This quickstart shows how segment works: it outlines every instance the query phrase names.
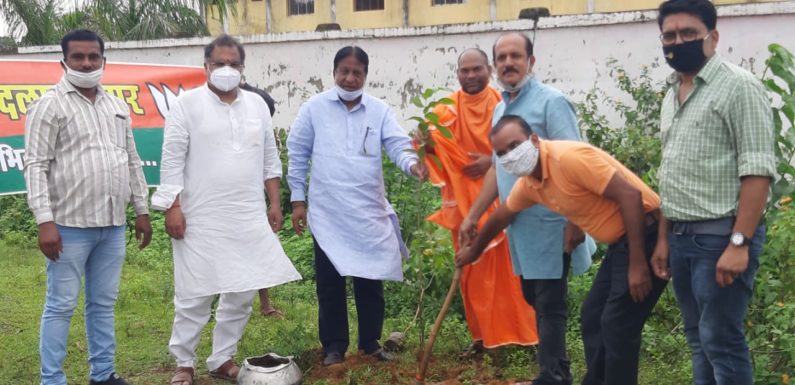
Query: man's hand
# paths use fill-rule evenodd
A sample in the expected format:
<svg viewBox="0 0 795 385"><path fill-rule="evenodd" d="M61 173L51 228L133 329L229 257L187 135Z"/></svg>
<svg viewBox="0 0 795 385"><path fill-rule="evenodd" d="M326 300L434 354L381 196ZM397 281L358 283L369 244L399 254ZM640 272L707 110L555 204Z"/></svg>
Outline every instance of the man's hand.
<svg viewBox="0 0 795 385"><path fill-rule="evenodd" d="M184 239L184 234L186 230L186 220L180 206L173 206L165 212L165 225L167 234L174 239L179 240Z"/></svg>
<svg viewBox="0 0 795 385"><path fill-rule="evenodd" d="M62 241L58 230L54 222L50 221L38 225L39 230L38 235L38 239L39 247L43 254L49 259L54 262L59 259L59 253L63 251Z"/></svg>
<svg viewBox="0 0 795 385"><path fill-rule="evenodd" d="M477 235L477 222L473 220L468 216L464 218L464 219L459 228L458 240L458 244L460 248L468 247L472 241Z"/></svg>
<svg viewBox="0 0 795 385"><path fill-rule="evenodd" d="M411 166L410 170L412 175L416 176L420 181L424 181L428 178L429 172L427 166L423 163L418 162Z"/></svg>
<svg viewBox="0 0 795 385"><path fill-rule="evenodd" d="M458 252L457 252L455 257L456 267L459 268L472 263L479 259L479 255L474 254L470 247L460 247Z"/></svg>
<svg viewBox="0 0 795 385"><path fill-rule="evenodd" d="M576 225L572 223L567 221L564 232L564 252L570 255L577 246L584 242L585 238L585 233Z"/></svg>
<svg viewBox="0 0 795 385"><path fill-rule="evenodd" d="M669 248L667 240L658 239L658 240L651 258L651 264L655 275L659 278L664 280L668 280L671 278L669 266Z"/></svg>
<svg viewBox="0 0 795 385"><path fill-rule="evenodd" d="M472 162L464 166L462 170L465 175L471 179L476 179L480 178L486 174L492 164L492 158L490 155L477 153L467 153L472 161Z"/></svg>
<svg viewBox="0 0 795 385"><path fill-rule="evenodd" d="M146 214L136 216L135 230L135 234L139 249L145 248L150 242L152 238L152 228L147 214Z"/></svg>
<svg viewBox="0 0 795 385"><path fill-rule="evenodd" d="M716 266L716 281L721 288L731 285L738 276L746 271L748 266L749 255L748 246L738 247L729 244L719 259Z"/></svg>
<svg viewBox="0 0 795 385"><path fill-rule="evenodd" d="M268 209L268 218L270 226L274 233L278 233L282 229L283 225L283 215L280 207L274 206L270 206Z"/></svg>
<svg viewBox="0 0 795 385"><path fill-rule="evenodd" d="M650 273L646 263L633 263L630 257L628 276L629 289L632 299L637 303L642 302L650 292L652 287L652 283Z"/></svg>
<svg viewBox="0 0 795 385"><path fill-rule="evenodd" d="M294 230L298 236L302 235L306 227L307 221L306 207L305 202L299 202L297 201L292 203L293 210L292 217L292 222Z"/></svg>

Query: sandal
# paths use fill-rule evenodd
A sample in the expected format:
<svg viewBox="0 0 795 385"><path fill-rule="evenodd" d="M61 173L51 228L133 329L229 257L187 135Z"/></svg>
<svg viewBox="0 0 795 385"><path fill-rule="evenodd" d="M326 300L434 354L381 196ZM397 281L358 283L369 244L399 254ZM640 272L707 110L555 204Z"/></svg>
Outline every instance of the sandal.
<svg viewBox="0 0 795 385"><path fill-rule="evenodd" d="M172 378L171 377L170 385L193 385L194 377L194 368L190 367L177 367Z"/></svg>
<svg viewBox="0 0 795 385"><path fill-rule="evenodd" d="M210 371L210 376L214 378L226 380L233 382L236 382L237 378L240 368L230 359L221 365L220 367L213 371Z"/></svg>

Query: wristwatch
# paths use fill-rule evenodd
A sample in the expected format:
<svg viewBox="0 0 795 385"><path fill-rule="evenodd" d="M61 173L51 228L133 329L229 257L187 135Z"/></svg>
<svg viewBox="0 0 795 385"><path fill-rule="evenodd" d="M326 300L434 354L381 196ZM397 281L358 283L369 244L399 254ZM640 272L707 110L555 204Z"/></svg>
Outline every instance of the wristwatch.
<svg viewBox="0 0 795 385"><path fill-rule="evenodd" d="M744 235L743 233L739 232L735 232L731 235L730 240L731 244L736 247L740 247L749 245L751 240Z"/></svg>

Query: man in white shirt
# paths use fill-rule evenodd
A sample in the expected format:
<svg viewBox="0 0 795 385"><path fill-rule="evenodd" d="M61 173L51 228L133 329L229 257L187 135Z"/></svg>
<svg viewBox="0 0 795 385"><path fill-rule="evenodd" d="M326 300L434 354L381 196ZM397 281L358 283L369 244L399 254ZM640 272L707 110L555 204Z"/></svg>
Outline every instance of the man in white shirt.
<svg viewBox="0 0 795 385"><path fill-rule="evenodd" d="M206 361L211 376L235 382L239 369L232 360L251 312L251 303L258 290L301 278L285 254L272 229L280 225L282 220L279 187L281 164L275 142L268 107L258 95L238 90L246 54L241 44L229 35L222 35L206 46L204 53L208 84L181 94L170 110L165 126L160 186L152 198L152 208L166 211L166 231L173 239L175 286L175 317L169 347L178 364L171 385L191 385L193 381L196 357L195 352L203 328L209 319L213 300L220 293L220 299L215 314L212 354ZM263 192L263 182L271 204L268 210Z"/></svg>

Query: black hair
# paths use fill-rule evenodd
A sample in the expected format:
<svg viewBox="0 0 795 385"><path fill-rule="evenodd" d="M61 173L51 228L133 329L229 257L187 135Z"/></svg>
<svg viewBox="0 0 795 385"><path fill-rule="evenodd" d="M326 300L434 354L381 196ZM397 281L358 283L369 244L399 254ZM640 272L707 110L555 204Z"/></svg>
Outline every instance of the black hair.
<svg viewBox="0 0 795 385"><path fill-rule="evenodd" d="M526 34L519 32L505 32L500 35L495 41L492 48L492 53L493 59L496 63L496 46L500 39L506 36L511 35L516 35L520 36L524 39L525 43L525 47L527 56L529 57L533 56L534 49L533 44L530 38Z"/></svg>
<svg viewBox="0 0 795 385"><path fill-rule="evenodd" d="M253 86L248 83L244 83L240 88L247 91L252 92L262 97L268 106L271 116L275 115L275 102L273 98L269 95L267 91Z"/></svg>
<svg viewBox="0 0 795 385"><path fill-rule="evenodd" d="M460 64L461 59L463 55L469 52L473 51L479 53L483 58L487 66L489 62L487 54L482 49L475 47L474 48L470 48L466 49L463 51L461 53L458 57L458 63Z"/></svg>
<svg viewBox="0 0 795 385"><path fill-rule="evenodd" d="M62 52L65 59L67 56L69 42L74 41L94 41L99 42L100 52L104 57L104 40L96 33L90 30L86 29L77 29L79 30L74 30L68 33L62 38L61 43Z"/></svg>
<svg viewBox="0 0 795 385"><path fill-rule="evenodd" d="M204 57L205 61L210 59L212 53L216 47L224 46L225 47L233 47L237 48L240 56L241 64L245 64L245 51L242 45L238 40L231 36L227 34L223 34L217 37L204 48Z"/></svg>
<svg viewBox="0 0 795 385"><path fill-rule="evenodd" d="M369 58L366 52L361 48L357 46L347 46L340 49L336 54L334 58L333 65L333 69L335 72L339 64L342 60L353 55L357 61L364 65L364 71L366 75L368 72L369 62Z"/></svg>
<svg viewBox="0 0 795 385"><path fill-rule="evenodd" d="M686 13L698 17L705 25L709 31L715 30L717 22L717 12L715 7L711 1L707 0L667 0L660 4L658 11L658 16L657 20L660 29L662 29L663 22L666 17L673 14Z"/></svg>
<svg viewBox="0 0 795 385"><path fill-rule="evenodd" d="M527 135L529 137L533 135L533 131L528 123L521 116L508 114L501 117L498 121L493 127L490 134L492 136L496 135L503 127L510 123L514 123L519 124Z"/></svg>

